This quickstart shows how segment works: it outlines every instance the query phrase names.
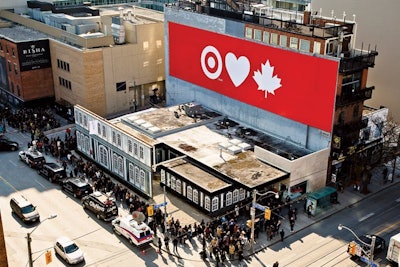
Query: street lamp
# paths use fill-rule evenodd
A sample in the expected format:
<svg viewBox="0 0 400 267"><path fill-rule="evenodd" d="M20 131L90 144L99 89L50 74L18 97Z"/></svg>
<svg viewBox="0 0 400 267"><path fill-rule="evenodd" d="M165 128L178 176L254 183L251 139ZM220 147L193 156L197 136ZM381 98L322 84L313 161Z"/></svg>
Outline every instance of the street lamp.
<svg viewBox="0 0 400 267"><path fill-rule="evenodd" d="M31 235L39 226L40 225L45 221L49 219L53 219L53 218L57 217L57 214L53 214L46 218L37 225L32 231L27 233L27 241L28 251L29 263L29 267L33 267L33 263L31 247L31 241L32 243Z"/></svg>
<svg viewBox="0 0 400 267"><path fill-rule="evenodd" d="M258 193L256 189L254 189L253 192L253 198L252 207L250 208L251 222L251 238L250 242L251 248L251 254L255 253L254 252L254 242L255 242L254 238L254 234L255 214L255 209L256 199L257 195L261 196L265 196L269 194L275 194L275 198L278 199L279 197L279 192L269 191L262 193Z"/></svg>
<svg viewBox="0 0 400 267"><path fill-rule="evenodd" d="M374 250L375 246L376 236L371 235L371 244L366 243L359 238L354 231L347 227L341 224L338 225L338 230L346 229L346 230L350 231L357 240L361 243L365 245L370 248L369 259L368 266L372 266L374 255ZM365 252L361 246L361 250L366 254L369 254Z"/></svg>

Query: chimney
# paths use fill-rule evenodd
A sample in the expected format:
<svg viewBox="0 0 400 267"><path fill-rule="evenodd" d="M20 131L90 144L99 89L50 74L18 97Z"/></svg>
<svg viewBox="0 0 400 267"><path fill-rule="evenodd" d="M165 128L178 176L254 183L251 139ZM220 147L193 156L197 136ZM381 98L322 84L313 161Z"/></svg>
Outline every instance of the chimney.
<svg viewBox="0 0 400 267"><path fill-rule="evenodd" d="M311 24L311 11L304 11L303 16L304 14L303 19L303 24L307 25L310 24Z"/></svg>

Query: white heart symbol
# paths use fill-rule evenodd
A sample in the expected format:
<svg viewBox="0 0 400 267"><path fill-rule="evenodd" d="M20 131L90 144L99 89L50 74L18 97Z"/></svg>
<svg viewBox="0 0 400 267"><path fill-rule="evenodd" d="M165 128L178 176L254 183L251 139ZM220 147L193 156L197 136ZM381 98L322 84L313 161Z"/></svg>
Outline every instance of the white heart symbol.
<svg viewBox="0 0 400 267"><path fill-rule="evenodd" d="M235 86L236 87L237 87L242 84L247 77L250 71L250 63L247 57L241 55L238 59L233 53L230 52L226 54L225 59L225 66L227 70L229 76Z"/></svg>

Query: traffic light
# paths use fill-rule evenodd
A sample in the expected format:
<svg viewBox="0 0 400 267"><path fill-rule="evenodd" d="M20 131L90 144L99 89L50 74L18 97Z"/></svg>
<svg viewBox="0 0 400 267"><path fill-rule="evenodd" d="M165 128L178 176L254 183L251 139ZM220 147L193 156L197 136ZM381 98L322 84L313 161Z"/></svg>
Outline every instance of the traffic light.
<svg viewBox="0 0 400 267"><path fill-rule="evenodd" d="M50 250L49 250L45 253L45 257L46 265L51 263L52 261L52 254Z"/></svg>
<svg viewBox="0 0 400 267"><path fill-rule="evenodd" d="M149 217L153 216L154 212L154 208L153 205L149 205L147 209L147 214Z"/></svg>
<svg viewBox="0 0 400 267"><path fill-rule="evenodd" d="M247 227L251 228L252 226L252 220L247 220L246 223Z"/></svg>
<svg viewBox="0 0 400 267"><path fill-rule="evenodd" d="M265 211L265 218L266 220L270 220L271 218L271 210L268 208L266 208Z"/></svg>
<svg viewBox="0 0 400 267"><path fill-rule="evenodd" d="M353 256L355 256L356 255L357 245L356 243L352 241L352 242L349 243L348 248L348 253Z"/></svg>

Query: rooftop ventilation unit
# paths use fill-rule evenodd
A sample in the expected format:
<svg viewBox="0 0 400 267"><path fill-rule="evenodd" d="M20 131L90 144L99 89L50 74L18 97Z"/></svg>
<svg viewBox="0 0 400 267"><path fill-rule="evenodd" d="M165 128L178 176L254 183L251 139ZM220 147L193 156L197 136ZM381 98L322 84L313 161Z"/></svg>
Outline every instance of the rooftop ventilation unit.
<svg viewBox="0 0 400 267"><path fill-rule="evenodd" d="M197 117L197 115L199 115L203 114L203 110L201 104L193 102L185 104L184 105L184 110L187 116L192 117Z"/></svg>

